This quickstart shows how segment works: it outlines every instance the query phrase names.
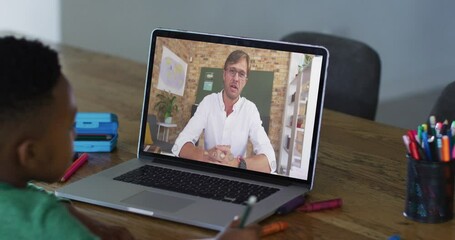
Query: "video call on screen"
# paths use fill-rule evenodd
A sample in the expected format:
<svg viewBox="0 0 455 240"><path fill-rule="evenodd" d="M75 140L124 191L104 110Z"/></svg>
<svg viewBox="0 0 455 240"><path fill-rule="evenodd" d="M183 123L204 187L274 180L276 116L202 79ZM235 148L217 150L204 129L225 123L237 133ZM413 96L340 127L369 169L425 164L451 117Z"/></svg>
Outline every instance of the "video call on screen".
<svg viewBox="0 0 455 240"><path fill-rule="evenodd" d="M157 37L153 61L153 68L150 73L152 77L148 110L146 135L144 141L143 151L175 156L173 150L175 141L195 112L199 104L205 96L214 93L220 93L223 89L223 77L225 60L230 53L236 50L242 50L250 56L250 68L245 86L240 95L255 104L258 110L264 130L272 145L275 156L271 161L275 170L270 173L306 180L308 176L313 135L315 131L314 127L317 96L322 65L322 56L308 54L213 43ZM160 106L164 97L169 97L177 107L168 115ZM244 158L255 155L253 145L249 140ZM194 145L200 148L204 148L204 133L202 132Z"/></svg>

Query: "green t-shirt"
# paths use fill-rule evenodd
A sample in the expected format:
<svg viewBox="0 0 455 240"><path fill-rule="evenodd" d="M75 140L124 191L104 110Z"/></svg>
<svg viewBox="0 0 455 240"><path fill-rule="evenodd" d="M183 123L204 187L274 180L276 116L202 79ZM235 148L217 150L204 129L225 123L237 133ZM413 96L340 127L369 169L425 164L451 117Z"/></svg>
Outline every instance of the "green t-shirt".
<svg viewBox="0 0 455 240"><path fill-rule="evenodd" d="M56 196L45 191L31 184L22 189L0 182L0 239L44 239L48 240L57 239L100 239L94 235L77 219L68 211L66 206Z"/></svg>

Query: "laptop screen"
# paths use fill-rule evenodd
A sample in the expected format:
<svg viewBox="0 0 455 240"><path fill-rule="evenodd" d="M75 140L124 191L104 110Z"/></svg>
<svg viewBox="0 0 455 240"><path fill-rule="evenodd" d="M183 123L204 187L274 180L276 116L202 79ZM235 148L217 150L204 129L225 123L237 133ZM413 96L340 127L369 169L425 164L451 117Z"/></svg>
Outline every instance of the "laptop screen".
<svg viewBox="0 0 455 240"><path fill-rule="evenodd" d="M252 171L262 174L270 174L306 181L313 178L319 137L319 129L322 112L325 73L327 65L327 51L320 47L226 36L158 29L153 32L151 39L141 132L139 142L139 156L168 156L177 161L194 161L224 168L234 168L238 171Z"/></svg>

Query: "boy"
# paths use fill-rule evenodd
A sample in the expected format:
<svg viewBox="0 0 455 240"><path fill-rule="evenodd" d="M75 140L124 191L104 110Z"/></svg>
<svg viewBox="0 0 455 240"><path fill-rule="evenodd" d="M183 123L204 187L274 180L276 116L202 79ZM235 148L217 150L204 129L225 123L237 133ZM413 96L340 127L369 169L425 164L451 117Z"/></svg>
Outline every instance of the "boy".
<svg viewBox="0 0 455 240"><path fill-rule="evenodd" d="M0 211L2 215L0 221L0 230L1 238L8 239L60 239L70 235L72 239L133 239L132 235L123 227L107 225L85 216L76 209L66 202L28 183L31 180L50 182L58 181L69 164L72 158L72 144L74 137L73 123L77 110L74 96L70 84L61 72L57 53L39 42L11 37L2 37L0 41ZM258 238L259 233L257 225L242 229L234 228L239 222L234 220L228 229L216 237L223 239L233 239Z"/></svg>

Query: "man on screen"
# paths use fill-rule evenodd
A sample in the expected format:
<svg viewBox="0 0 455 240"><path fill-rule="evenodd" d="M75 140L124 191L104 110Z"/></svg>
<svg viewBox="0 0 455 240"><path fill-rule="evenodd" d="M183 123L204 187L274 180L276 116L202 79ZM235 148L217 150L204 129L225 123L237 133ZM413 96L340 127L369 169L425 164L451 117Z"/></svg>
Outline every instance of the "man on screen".
<svg viewBox="0 0 455 240"><path fill-rule="evenodd" d="M259 113L255 104L240 95L248 80L249 64L249 55L243 51L237 50L230 53L225 62L223 74L224 88L221 92L208 95L201 101L195 113L178 137L172 150L174 154L181 157L190 159L242 168L269 173L276 171L276 163L274 150L266 133L262 125ZM248 140L249 138L253 145L254 155L245 158ZM204 132L204 149L197 147L195 144L198 140L202 132Z"/></svg>

